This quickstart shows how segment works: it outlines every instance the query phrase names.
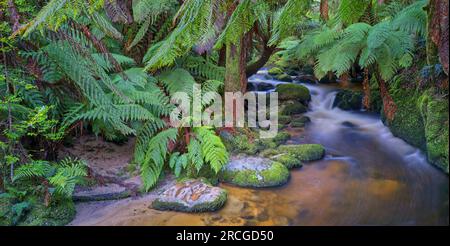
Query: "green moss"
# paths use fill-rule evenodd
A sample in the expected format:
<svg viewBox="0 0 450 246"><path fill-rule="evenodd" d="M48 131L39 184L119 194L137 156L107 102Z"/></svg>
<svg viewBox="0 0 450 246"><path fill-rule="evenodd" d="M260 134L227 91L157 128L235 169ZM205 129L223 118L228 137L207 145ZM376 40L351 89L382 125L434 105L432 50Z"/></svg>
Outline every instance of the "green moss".
<svg viewBox="0 0 450 246"><path fill-rule="evenodd" d="M304 86L296 84L279 84L276 89L276 92L280 93L278 95L279 99L284 101L289 100L294 100L302 102L306 102L310 101L311 98L309 90Z"/></svg>
<svg viewBox="0 0 450 246"><path fill-rule="evenodd" d="M270 158L281 153L280 152L278 149L267 149L263 151L259 154L262 156L268 158Z"/></svg>
<svg viewBox="0 0 450 246"><path fill-rule="evenodd" d="M270 69L269 68L268 73L271 75L276 75L283 74L284 72L281 68L275 67L274 67Z"/></svg>
<svg viewBox="0 0 450 246"><path fill-rule="evenodd" d="M272 159L282 164L288 168L288 169L302 167L303 165L303 163L298 159L294 156L289 154L282 154L277 156L276 156L273 158Z"/></svg>
<svg viewBox="0 0 450 246"><path fill-rule="evenodd" d="M287 168L282 164L277 162L274 162L271 168L263 171L262 170L261 175L263 178L264 182L264 186L276 186L281 185L287 182L289 178L289 172Z"/></svg>
<svg viewBox="0 0 450 246"><path fill-rule="evenodd" d="M282 73L284 74L280 74L276 76L276 79L280 81L287 82L292 82L292 80L291 76L287 75L289 74Z"/></svg>
<svg viewBox="0 0 450 246"><path fill-rule="evenodd" d="M394 136L401 138L410 144L423 150L426 150L426 142L425 137L424 126L421 114L417 107L417 99L419 96L415 94L413 90L398 90L397 92L391 94L397 107L397 110L394 119L391 121L387 121L383 113L382 118L384 123L389 127Z"/></svg>
<svg viewBox="0 0 450 246"><path fill-rule="evenodd" d="M72 221L76 214L74 203L70 200L56 201L48 207L45 207L41 200L30 197L26 200L27 208L21 214L19 218L17 214L14 214L13 208L16 203L12 198L0 198L0 225L36 226L60 226L65 225Z"/></svg>
<svg viewBox="0 0 450 246"><path fill-rule="evenodd" d="M357 110L361 109L363 96L361 92L348 90L342 90L337 93L335 100L333 104L334 107L338 107L344 110Z"/></svg>
<svg viewBox="0 0 450 246"><path fill-rule="evenodd" d="M222 208L225 204L227 200L227 193L224 189L220 194L214 201L198 204L192 207L187 206L182 203L172 202L165 202L158 199L155 200L152 204L153 209L161 210L165 211L166 210L186 212L211 212L216 211Z"/></svg>
<svg viewBox="0 0 450 246"><path fill-rule="evenodd" d="M428 160L442 169L447 173L449 172L448 158L449 150L449 118L448 112L449 109L448 100L437 98L432 95L431 91L427 91L419 100L419 105L424 122L424 127L426 143L426 149Z"/></svg>
<svg viewBox="0 0 450 246"><path fill-rule="evenodd" d="M283 125L289 124L291 121L291 117L286 115L279 115L278 120L279 123Z"/></svg>
<svg viewBox="0 0 450 246"><path fill-rule="evenodd" d="M221 137L228 151L229 151L233 153L243 153L247 154L252 155L256 154L258 151L258 147L255 143L251 143L248 136L245 134L241 134L234 136L230 133L226 132L222 133L221 132Z"/></svg>
<svg viewBox="0 0 450 246"><path fill-rule="evenodd" d="M303 103L297 102L293 102L295 103L290 103L283 106L281 113L283 115L290 115L301 114L307 112L307 107L302 104Z"/></svg>
<svg viewBox="0 0 450 246"><path fill-rule="evenodd" d="M288 132L279 132L273 139L274 142L278 145L282 144L289 140L291 136L290 135Z"/></svg>
<svg viewBox="0 0 450 246"><path fill-rule="evenodd" d="M284 184L288 181L289 177L289 170L282 164L277 162L273 162L271 166L267 169L258 172L254 170L235 170L237 171L224 170L222 173L222 180L241 187L254 187L254 188L278 186Z"/></svg>
<svg viewBox="0 0 450 246"><path fill-rule="evenodd" d="M280 152L285 153L291 154L291 155L296 157L297 158L301 161L313 161L318 160L323 158L325 154L325 150L323 146L319 144L301 144L299 145L283 145L279 147Z"/></svg>

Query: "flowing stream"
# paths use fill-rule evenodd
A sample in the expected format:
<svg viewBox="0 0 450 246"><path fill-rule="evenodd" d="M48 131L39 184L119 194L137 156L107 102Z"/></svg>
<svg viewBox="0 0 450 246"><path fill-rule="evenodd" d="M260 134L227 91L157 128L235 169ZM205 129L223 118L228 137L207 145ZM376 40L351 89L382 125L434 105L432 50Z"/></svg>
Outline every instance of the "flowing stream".
<svg viewBox="0 0 450 246"><path fill-rule="evenodd" d="M281 187L265 189L246 189L225 185L221 185L229 191L229 198L224 208L217 212L212 213L190 214L158 211L148 208L151 202L151 198L126 199L121 201L97 202L79 205L77 217L72 225L449 225L449 180L448 176L427 162L425 156L417 149L409 145L402 140L393 136L389 129L383 125L378 115L360 111L345 111L332 107L338 89L336 86L303 84L311 90L312 100L309 106L310 110L306 115L310 117L311 121L304 130L289 129L293 136L290 143L321 143L326 149L327 156L321 161L308 163L299 169L292 170L289 183ZM249 89L260 91L271 91L281 82L267 79L266 69L249 78Z"/></svg>

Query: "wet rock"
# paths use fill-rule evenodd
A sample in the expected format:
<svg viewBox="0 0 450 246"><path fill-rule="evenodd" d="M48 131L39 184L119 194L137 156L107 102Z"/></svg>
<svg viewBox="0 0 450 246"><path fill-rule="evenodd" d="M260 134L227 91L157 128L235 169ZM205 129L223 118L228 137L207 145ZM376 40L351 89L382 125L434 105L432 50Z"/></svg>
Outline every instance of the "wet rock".
<svg viewBox="0 0 450 246"><path fill-rule="evenodd" d="M288 115L288 116L300 114L307 112L307 107L300 102L296 101L283 105L282 107L281 114L284 115Z"/></svg>
<svg viewBox="0 0 450 246"><path fill-rule="evenodd" d="M92 187L84 188L78 188L73 195L73 201L82 201L84 202L89 201L112 200L120 199L128 197L131 195L131 191L125 187L117 184L106 184L108 185Z"/></svg>
<svg viewBox="0 0 450 246"><path fill-rule="evenodd" d="M279 115L278 120L279 123L283 125L289 124L290 123L292 118L290 116L284 115Z"/></svg>
<svg viewBox="0 0 450 246"><path fill-rule="evenodd" d="M313 75L299 75L297 78L300 82L305 83L314 84L318 83L317 78Z"/></svg>
<svg viewBox="0 0 450 246"><path fill-rule="evenodd" d="M221 179L226 182L243 187L267 187L278 186L286 183L289 178L289 170L282 164L265 158L257 157L242 157L240 158L236 158L227 164L221 174Z"/></svg>
<svg viewBox="0 0 450 246"><path fill-rule="evenodd" d="M284 74L277 75L276 78L277 80L285 82L291 82L293 81L291 77L292 76L287 75L289 74L282 73Z"/></svg>
<svg viewBox="0 0 450 246"><path fill-rule="evenodd" d="M275 67L274 67L268 70L268 72L269 75L279 75L284 73L284 72L281 68Z"/></svg>
<svg viewBox="0 0 450 246"><path fill-rule="evenodd" d="M339 92L338 92L336 96L335 100L333 104L333 107L338 107L344 110L360 110L362 105L363 94L360 92L353 91L347 90L343 90Z"/></svg>
<svg viewBox="0 0 450 246"><path fill-rule="evenodd" d="M206 184L198 180L186 180L188 181L179 182L167 187L158 194L158 198L153 201L152 208L159 210L169 210L185 212L196 212L215 211L223 207L227 199L227 193L224 189Z"/></svg>
<svg viewBox="0 0 450 246"><path fill-rule="evenodd" d="M291 122L291 126L294 127L303 127L308 123L311 121L309 117L305 116L302 116L302 117L295 119Z"/></svg>
<svg viewBox="0 0 450 246"><path fill-rule="evenodd" d="M359 127L357 125L353 123L348 121L344 121L343 123L342 121L342 125L346 127L353 128Z"/></svg>
<svg viewBox="0 0 450 246"><path fill-rule="evenodd" d="M255 84L258 91L266 91L275 89L275 86L273 84L261 82L256 84Z"/></svg>
<svg viewBox="0 0 450 246"><path fill-rule="evenodd" d="M302 167L303 165L302 161L295 157L294 155L288 154L284 153L286 154L280 154L273 157L271 159L282 164L288 168L289 169Z"/></svg>
<svg viewBox="0 0 450 246"><path fill-rule="evenodd" d="M310 101L311 100L311 96L309 91L305 86L296 84L279 84L278 86L277 84L276 92L278 92L278 96L281 101L295 100L300 102L304 102L305 103Z"/></svg>
<svg viewBox="0 0 450 246"><path fill-rule="evenodd" d="M281 153L287 153L295 157L301 161L312 161L319 160L323 158L325 154L325 150L323 146L319 144L301 144L297 145L282 145L278 148Z"/></svg>

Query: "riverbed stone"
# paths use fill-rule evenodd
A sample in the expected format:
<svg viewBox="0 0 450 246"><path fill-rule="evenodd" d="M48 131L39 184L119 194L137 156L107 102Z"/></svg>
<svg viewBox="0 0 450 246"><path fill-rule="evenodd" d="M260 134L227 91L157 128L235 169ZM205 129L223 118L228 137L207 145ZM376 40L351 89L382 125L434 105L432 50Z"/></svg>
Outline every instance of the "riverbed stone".
<svg viewBox="0 0 450 246"><path fill-rule="evenodd" d="M73 201L78 201L85 202L90 201L113 200L125 198L131 196L131 191L125 187L114 183L111 183L100 186L89 187L85 188L85 187L80 188L74 192L73 197Z"/></svg>
<svg viewBox="0 0 450 246"><path fill-rule="evenodd" d="M286 184L289 178L289 170L282 164L278 162L275 162L269 159L260 157L239 157L229 162L221 173L221 179L225 182L233 184L242 187L252 187L256 188L263 187L271 187Z"/></svg>
<svg viewBox="0 0 450 246"><path fill-rule="evenodd" d="M305 86L297 84L278 84L276 88L276 92L278 92L278 96L281 101L295 100L301 102L308 102L311 100L311 96L309 91Z"/></svg>
<svg viewBox="0 0 450 246"><path fill-rule="evenodd" d="M209 212L216 211L223 207L227 199L227 191L221 188L212 186L199 180L193 179L180 182L177 182L163 190L158 194L158 198L153 201L152 208L159 210L168 210L184 212Z"/></svg>
<svg viewBox="0 0 450 246"><path fill-rule="evenodd" d="M281 153L287 153L293 156L294 156L301 161L312 161L319 160L323 158L325 154L325 150L323 146L319 144L299 144L297 145L282 145L278 148Z"/></svg>

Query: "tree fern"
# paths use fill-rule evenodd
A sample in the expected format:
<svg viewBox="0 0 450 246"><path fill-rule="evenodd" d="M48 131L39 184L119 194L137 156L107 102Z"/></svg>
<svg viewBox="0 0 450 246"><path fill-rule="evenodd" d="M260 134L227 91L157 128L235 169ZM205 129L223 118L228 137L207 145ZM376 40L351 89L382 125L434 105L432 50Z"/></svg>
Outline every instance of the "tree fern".
<svg viewBox="0 0 450 246"><path fill-rule="evenodd" d="M174 128L170 128L159 133L154 136L147 144L144 158L140 164L141 170L141 175L143 179L145 189L148 190L156 184L158 180L167 157L169 143L175 141L177 137L178 133L178 129Z"/></svg>

